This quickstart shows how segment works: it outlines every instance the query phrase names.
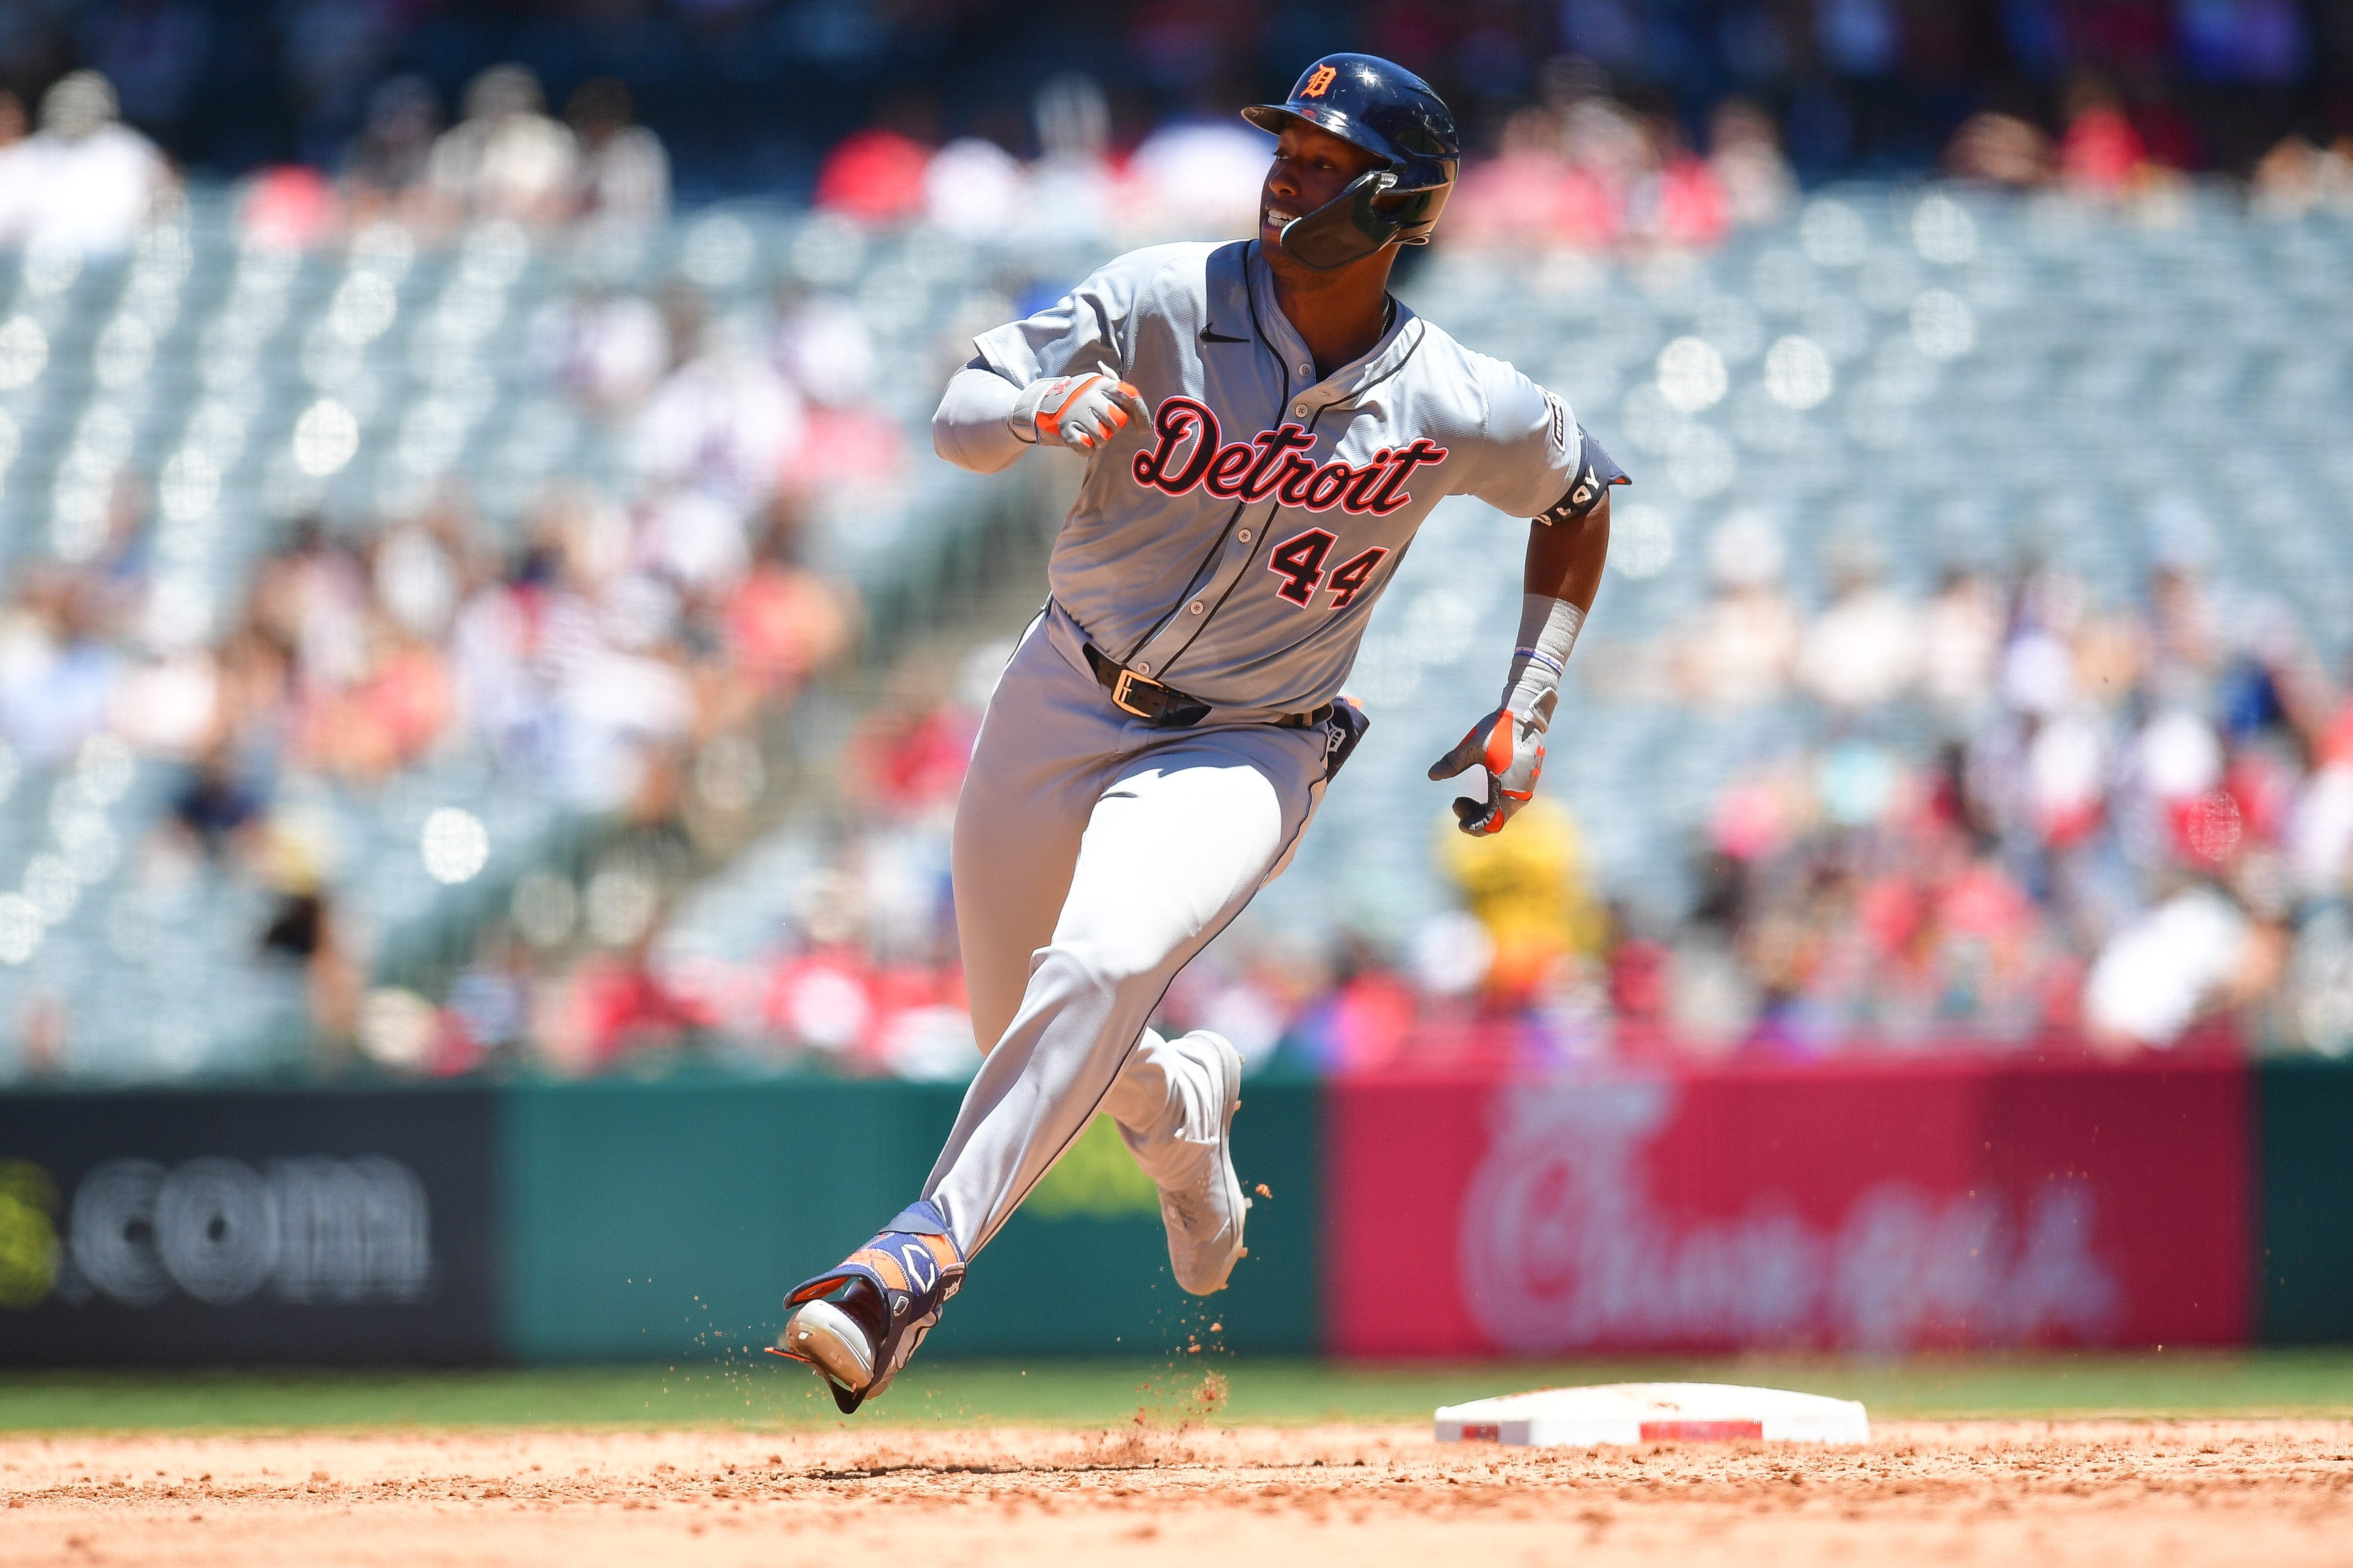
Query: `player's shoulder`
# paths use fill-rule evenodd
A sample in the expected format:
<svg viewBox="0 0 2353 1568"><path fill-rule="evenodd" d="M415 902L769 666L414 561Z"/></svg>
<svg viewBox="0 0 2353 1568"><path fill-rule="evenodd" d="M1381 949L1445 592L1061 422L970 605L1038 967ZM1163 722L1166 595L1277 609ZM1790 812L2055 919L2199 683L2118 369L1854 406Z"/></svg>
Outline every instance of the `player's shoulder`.
<svg viewBox="0 0 2353 1568"><path fill-rule="evenodd" d="M1419 383L1451 396L1477 424L1507 431L1547 419L1559 400L1509 361L1472 349L1430 319L1417 315L1416 323L1423 336L1414 353Z"/></svg>
<svg viewBox="0 0 2353 1568"><path fill-rule="evenodd" d="M1199 286L1216 252L1229 247L1215 242L1180 241L1149 246L1117 256L1096 269L1097 279L1116 282L1140 291L1155 287Z"/></svg>

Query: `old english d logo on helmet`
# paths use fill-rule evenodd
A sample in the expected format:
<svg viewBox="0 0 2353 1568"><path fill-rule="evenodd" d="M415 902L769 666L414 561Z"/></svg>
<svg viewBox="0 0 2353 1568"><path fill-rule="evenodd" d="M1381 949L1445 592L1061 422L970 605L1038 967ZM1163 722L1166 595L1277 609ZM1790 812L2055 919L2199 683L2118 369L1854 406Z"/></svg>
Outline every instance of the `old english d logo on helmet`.
<svg viewBox="0 0 2353 1568"><path fill-rule="evenodd" d="M1331 270L1370 257L1390 243L1426 244L1457 176L1461 142L1451 110L1422 79L1385 58L1361 54L1335 54L1316 62L1300 78L1285 103L1255 105L1241 111L1251 123L1277 136L1290 124L1303 123L1357 146L1379 160L1327 204L1285 226L1280 241L1284 253L1312 269Z"/></svg>

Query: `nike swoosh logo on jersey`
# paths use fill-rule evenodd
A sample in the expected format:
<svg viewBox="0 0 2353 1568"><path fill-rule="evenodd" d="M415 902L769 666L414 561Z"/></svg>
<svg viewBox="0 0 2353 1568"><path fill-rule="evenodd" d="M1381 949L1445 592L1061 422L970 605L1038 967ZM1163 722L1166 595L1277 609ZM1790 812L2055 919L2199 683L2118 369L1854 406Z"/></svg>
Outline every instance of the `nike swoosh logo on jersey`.
<svg viewBox="0 0 2353 1568"><path fill-rule="evenodd" d="M1215 331L1212 327L1205 326L1198 333L1199 342L1227 342L1239 343L1250 342L1248 337L1230 336Z"/></svg>

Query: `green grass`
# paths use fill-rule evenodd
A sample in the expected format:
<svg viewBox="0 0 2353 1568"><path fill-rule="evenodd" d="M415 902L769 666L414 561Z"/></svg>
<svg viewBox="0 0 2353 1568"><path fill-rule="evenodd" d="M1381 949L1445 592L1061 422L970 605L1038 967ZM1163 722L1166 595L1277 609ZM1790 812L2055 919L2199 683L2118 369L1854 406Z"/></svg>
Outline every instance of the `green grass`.
<svg viewBox="0 0 2353 1568"><path fill-rule="evenodd" d="M1150 1362L919 1364L857 1419L862 1425L957 1426L1009 1424L1097 1426L1199 1417L1198 1392L1208 1372L1226 1379L1228 1396L1215 1416L1219 1425L1427 1421L1437 1405L1546 1385L1669 1378L1769 1384L1863 1400L1876 1419L1991 1416L2353 1415L2353 1350L2319 1350L1933 1357L1884 1363L1793 1358L1394 1366L1204 1356ZM559 1426L807 1428L841 1422L829 1400L804 1370L763 1357L763 1365L612 1367L448 1372L0 1372L0 1431Z"/></svg>

